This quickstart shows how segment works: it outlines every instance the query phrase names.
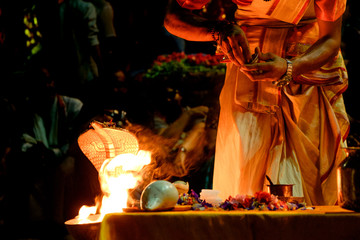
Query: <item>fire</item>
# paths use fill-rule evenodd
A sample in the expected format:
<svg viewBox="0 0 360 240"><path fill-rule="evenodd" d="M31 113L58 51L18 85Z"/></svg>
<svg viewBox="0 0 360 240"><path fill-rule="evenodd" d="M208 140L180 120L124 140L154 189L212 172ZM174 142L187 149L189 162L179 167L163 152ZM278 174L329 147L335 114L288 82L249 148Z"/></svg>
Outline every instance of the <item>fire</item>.
<svg viewBox="0 0 360 240"><path fill-rule="evenodd" d="M91 124L93 128L80 136L78 141L81 149L93 164L98 171L100 184L103 196L95 206L82 206L77 217L78 221L82 223L88 222L93 218L94 214L101 213L97 221L101 221L106 214L110 213L123 212L123 208L126 208L128 203L128 190L135 188L141 177L139 172L143 167L151 162L151 152L138 150L138 143L136 137L130 133L125 131L116 129L104 128L99 124L95 122Z"/></svg>
<svg viewBox="0 0 360 240"><path fill-rule="evenodd" d="M100 171L100 180L101 186L104 196L102 200L101 213L102 214L112 213L117 212L122 212L127 205L128 197L128 190L134 188L140 177L138 173L144 165L150 164L151 158L150 152L140 151L137 155L131 154L122 154L109 161L105 161Z"/></svg>
<svg viewBox="0 0 360 240"><path fill-rule="evenodd" d="M137 155L129 153L125 154L121 154L111 159L104 161L104 162L99 172L99 178L102 191L104 195L101 201L100 216L98 220L101 221L107 213L123 212L123 208L127 208L128 196L128 190L135 188L137 183L141 177L138 173L142 168L145 165L149 164L151 160L151 153L146 151L139 151ZM98 206L82 206L79 211L78 220L85 222L91 214L96 214Z"/></svg>
<svg viewBox="0 0 360 240"><path fill-rule="evenodd" d="M95 214L96 212L97 207L95 206L87 206L85 205L81 207L79 211L79 215L77 217L78 221L79 219L78 223L85 223L89 222L89 221L88 217L92 214Z"/></svg>

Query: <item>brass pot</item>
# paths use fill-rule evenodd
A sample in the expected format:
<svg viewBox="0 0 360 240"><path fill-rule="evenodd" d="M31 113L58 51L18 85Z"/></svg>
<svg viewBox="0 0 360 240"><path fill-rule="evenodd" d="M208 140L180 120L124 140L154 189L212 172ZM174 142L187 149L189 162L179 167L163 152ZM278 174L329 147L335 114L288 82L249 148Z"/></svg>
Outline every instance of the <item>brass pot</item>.
<svg viewBox="0 0 360 240"><path fill-rule="evenodd" d="M274 195L280 197L292 197L293 193L293 185L295 184L270 184L272 185L267 185L269 189L269 192Z"/></svg>
<svg viewBox="0 0 360 240"><path fill-rule="evenodd" d="M360 147L349 147L344 149L347 153L347 156L343 162L339 166L337 170L338 188L338 203L341 207L346 209L355 211L360 213Z"/></svg>

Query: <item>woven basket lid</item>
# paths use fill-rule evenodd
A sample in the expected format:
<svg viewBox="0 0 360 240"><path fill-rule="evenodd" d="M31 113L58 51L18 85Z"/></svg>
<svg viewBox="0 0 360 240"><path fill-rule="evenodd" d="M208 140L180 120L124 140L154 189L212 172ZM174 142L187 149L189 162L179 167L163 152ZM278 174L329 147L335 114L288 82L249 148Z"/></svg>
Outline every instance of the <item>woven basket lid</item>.
<svg viewBox="0 0 360 240"><path fill-rule="evenodd" d="M119 129L103 127L100 123L96 122L92 122L91 125L93 129L88 130L79 136L78 141L79 146L82 151L85 155L91 162L98 171L99 171L103 163L107 159L111 159L118 155L128 153L137 154L139 149L139 145L136 136L128 131L123 129Z"/></svg>

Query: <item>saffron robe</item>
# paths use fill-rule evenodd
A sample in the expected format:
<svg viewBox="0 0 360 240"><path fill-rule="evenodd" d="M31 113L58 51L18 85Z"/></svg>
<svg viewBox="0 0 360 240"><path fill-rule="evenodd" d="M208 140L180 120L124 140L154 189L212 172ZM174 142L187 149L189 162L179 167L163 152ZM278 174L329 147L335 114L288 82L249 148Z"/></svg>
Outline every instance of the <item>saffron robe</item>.
<svg viewBox="0 0 360 240"><path fill-rule="evenodd" d="M347 87L347 72L340 51L337 56L319 69L296 77L289 85L279 88L269 82L252 82L233 63L228 63L225 81L220 97L220 113L216 145L213 188L219 190L222 199L239 194L252 194L261 190L267 191L267 182L265 175L269 175L274 183L294 184L294 196L305 197L307 205L334 205L337 199L336 168L346 156L342 147L346 146L345 140L350 127L342 96ZM252 52L258 45L263 53L271 52L284 58L293 59L302 55L318 39L319 31L317 20L334 21L341 17L346 7L346 0L275 0L271 1L255 0L233 0L239 5L234 17L246 34Z"/></svg>

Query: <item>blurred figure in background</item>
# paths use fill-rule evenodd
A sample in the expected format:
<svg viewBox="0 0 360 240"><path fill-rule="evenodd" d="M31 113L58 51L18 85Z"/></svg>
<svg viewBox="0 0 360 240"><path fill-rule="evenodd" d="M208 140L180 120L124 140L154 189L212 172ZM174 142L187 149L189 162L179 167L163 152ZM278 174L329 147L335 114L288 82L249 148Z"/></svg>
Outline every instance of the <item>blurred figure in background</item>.
<svg viewBox="0 0 360 240"><path fill-rule="evenodd" d="M57 239L66 234L65 224L66 204L72 198L72 175L74 171L75 158L69 155L69 148L77 136L77 120L81 111L83 104L79 99L57 94L54 81L47 68L42 65L34 65L26 73L24 80L27 95L20 111L22 117L19 129L22 133L20 142L13 157L6 162L9 178L9 207L13 211L8 223L18 225L18 215L25 222L24 226L29 228L18 233L44 237L50 239Z"/></svg>
<svg viewBox="0 0 360 240"><path fill-rule="evenodd" d="M100 49L104 67L105 75L113 73L115 68L114 64L114 60L115 56L113 56L116 48L117 40L117 36L116 31L114 25L114 11L112 6L109 1L103 0L84 0L90 2L95 6L97 15L96 20L97 25L99 30L98 34L99 42ZM116 57L121 57L120 55Z"/></svg>
<svg viewBox="0 0 360 240"><path fill-rule="evenodd" d="M83 101L87 101L94 97L93 92L99 86L103 71L103 65L100 47L99 36L99 30L97 24L97 12L95 7L92 3L81 0L64 0L59 4L60 24L60 38L58 48L57 60L58 60L57 84L59 91L63 94L79 98Z"/></svg>

